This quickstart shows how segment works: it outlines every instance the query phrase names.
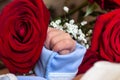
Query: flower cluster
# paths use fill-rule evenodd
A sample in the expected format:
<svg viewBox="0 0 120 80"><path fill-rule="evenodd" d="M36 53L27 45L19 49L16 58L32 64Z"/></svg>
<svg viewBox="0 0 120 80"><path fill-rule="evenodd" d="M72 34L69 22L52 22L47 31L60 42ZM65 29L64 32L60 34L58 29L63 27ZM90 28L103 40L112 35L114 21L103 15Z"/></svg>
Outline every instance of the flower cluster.
<svg viewBox="0 0 120 80"><path fill-rule="evenodd" d="M88 34L83 33L82 29L80 28L88 23L86 22L88 21L85 21L81 22L80 26L79 27L76 23L75 25L75 21L72 19L68 20L68 19L63 22L63 20L62 19L58 19L54 21L51 21L50 26L54 27L55 28L66 32L70 34L72 38L79 42L79 43L83 45L87 48L89 48L89 42L90 40L89 35L93 34L92 33L92 30L90 30L86 33Z"/></svg>

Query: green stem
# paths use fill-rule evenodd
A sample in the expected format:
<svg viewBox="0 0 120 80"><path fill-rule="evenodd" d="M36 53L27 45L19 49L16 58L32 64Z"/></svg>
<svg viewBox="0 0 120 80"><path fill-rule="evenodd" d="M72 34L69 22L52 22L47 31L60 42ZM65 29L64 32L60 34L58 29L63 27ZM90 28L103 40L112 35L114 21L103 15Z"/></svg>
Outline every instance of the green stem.
<svg viewBox="0 0 120 80"><path fill-rule="evenodd" d="M68 13L67 15L72 15L73 14L84 7L88 5L88 0L84 0L84 2L76 8Z"/></svg>

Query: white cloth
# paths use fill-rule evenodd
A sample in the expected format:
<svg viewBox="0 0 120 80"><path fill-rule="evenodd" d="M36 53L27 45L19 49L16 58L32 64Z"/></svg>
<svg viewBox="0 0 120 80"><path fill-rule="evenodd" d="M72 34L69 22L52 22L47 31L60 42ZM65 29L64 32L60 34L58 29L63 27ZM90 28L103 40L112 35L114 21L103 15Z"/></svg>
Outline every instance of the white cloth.
<svg viewBox="0 0 120 80"><path fill-rule="evenodd" d="M96 63L95 64L92 68L88 70L82 78L82 79L79 80L120 80L120 63L114 63L103 61L101 61Z"/></svg>
<svg viewBox="0 0 120 80"><path fill-rule="evenodd" d="M9 73L9 74L0 75L0 80L18 80L16 76L13 74Z"/></svg>

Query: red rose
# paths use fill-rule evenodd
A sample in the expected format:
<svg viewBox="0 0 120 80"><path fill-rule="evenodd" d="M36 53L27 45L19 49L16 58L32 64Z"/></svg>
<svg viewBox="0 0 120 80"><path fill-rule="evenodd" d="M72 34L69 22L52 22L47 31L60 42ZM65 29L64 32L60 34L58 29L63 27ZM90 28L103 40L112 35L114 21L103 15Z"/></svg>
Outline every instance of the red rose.
<svg viewBox="0 0 120 80"><path fill-rule="evenodd" d="M113 11L102 15L98 17L96 23L94 27L92 39L91 43L91 47L88 49L85 55L81 65L80 64L78 74L85 73L89 68L93 66L93 64L97 61L103 60L113 62L120 62L120 9L115 9L117 10L113 10Z"/></svg>
<svg viewBox="0 0 120 80"><path fill-rule="evenodd" d="M93 37L92 39L91 46L91 50L97 52L98 54L101 58L101 59L113 62L120 62L120 9L117 9L113 11L100 16L97 19L97 21L94 27Z"/></svg>
<svg viewBox="0 0 120 80"><path fill-rule="evenodd" d="M34 67L36 63L39 58L44 42L46 38L47 29L49 21L49 13L42 0L15 0L13 1L5 7L0 15L0 57L1 59L9 70L13 73L20 73L20 74L29 72Z"/></svg>
<svg viewBox="0 0 120 80"><path fill-rule="evenodd" d="M120 8L120 0L89 0L91 3L96 2L99 4L102 9L113 9Z"/></svg>

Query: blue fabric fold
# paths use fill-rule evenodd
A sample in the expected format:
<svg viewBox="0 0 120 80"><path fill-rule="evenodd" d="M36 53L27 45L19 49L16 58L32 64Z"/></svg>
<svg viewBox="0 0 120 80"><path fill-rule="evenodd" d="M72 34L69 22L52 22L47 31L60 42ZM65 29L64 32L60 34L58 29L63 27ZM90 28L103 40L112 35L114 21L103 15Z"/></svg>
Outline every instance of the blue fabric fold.
<svg viewBox="0 0 120 80"><path fill-rule="evenodd" d="M86 48L83 46L77 43L76 44L76 49L71 53L64 55L59 55L59 53L49 50L44 47L43 48L42 54L35 68L35 72L37 76L45 77L45 78L49 79L49 74L52 73L77 73L79 65L81 64L83 58L86 51Z"/></svg>
<svg viewBox="0 0 120 80"><path fill-rule="evenodd" d="M18 80L46 80L46 79L41 77L35 76L17 76Z"/></svg>

